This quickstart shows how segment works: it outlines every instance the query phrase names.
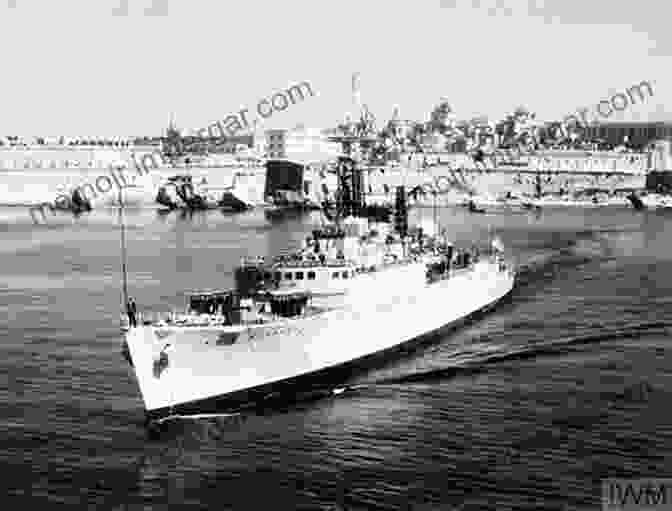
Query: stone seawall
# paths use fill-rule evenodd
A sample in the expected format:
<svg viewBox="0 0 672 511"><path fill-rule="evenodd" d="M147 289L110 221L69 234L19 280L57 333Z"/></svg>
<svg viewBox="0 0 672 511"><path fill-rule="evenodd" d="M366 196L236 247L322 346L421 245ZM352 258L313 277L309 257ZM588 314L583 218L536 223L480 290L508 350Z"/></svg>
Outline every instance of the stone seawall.
<svg viewBox="0 0 672 511"><path fill-rule="evenodd" d="M137 154L136 158L158 151L159 147L147 146L139 146L123 148L116 148L100 146L33 146L31 147L0 147L0 171L43 170L105 170L111 165L116 165L123 163L132 166L131 152Z"/></svg>
<svg viewBox="0 0 672 511"><path fill-rule="evenodd" d="M426 154L425 159L429 165L446 165L456 169L460 168L470 170L474 170L486 168L490 170L516 172L524 171L529 172L589 172L593 173L612 172L639 174L645 174L651 168L651 155L647 153L632 153L580 151L544 151L539 153L518 155L514 153L507 154L503 153L491 156L485 156L481 162L476 163L471 155L460 153Z"/></svg>
<svg viewBox="0 0 672 511"><path fill-rule="evenodd" d="M426 199L431 199L435 193L444 198L451 196L451 201L470 196L484 197L492 199L509 195L516 197L535 197L540 190L541 195L551 194L570 195L592 190L601 190L608 194L617 193L627 189L644 189L646 185L646 172L639 167L611 170L591 171L547 170L528 167L487 169L461 168L443 163L422 170L406 172L402 169L388 169L372 171L367 174L365 182L366 192L371 196L392 198L396 186L404 185L409 191L414 189Z"/></svg>

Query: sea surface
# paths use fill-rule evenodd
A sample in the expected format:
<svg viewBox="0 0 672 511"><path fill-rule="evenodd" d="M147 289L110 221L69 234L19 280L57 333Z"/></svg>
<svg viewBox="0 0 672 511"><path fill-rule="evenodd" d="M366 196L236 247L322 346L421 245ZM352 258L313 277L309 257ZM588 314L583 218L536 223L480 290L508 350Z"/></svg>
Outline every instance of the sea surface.
<svg viewBox="0 0 672 511"><path fill-rule="evenodd" d="M0 467L3 509L111 509L370 510L599 509L602 478L672 477L672 214L612 208L470 214L461 208L441 209L438 216L457 244L485 246L490 228L497 232L520 266L520 278L512 294L491 312L453 332L344 383L341 394L238 415L176 420L154 439L143 428L143 406L129 366L121 355L120 314L121 310L120 235L117 213L109 208L76 218L63 213L48 218L48 225L34 225L25 208L0 208L0 431ZM233 268L244 255L272 255L297 245L320 219L316 214L268 220L262 210L234 215L217 212L162 215L151 209L126 210L130 291L142 310L160 311L183 306L183 290L233 286ZM434 214L431 209L413 209L411 219Z"/></svg>

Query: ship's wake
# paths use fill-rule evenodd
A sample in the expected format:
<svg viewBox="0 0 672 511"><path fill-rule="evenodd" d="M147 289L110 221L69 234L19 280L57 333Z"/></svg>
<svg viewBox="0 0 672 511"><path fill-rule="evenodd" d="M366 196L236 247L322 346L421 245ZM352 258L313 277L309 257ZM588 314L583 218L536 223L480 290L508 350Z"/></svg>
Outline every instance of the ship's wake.
<svg viewBox="0 0 672 511"><path fill-rule="evenodd" d="M653 336L668 335L672 329L672 321L657 321L655 322L646 322L621 328L604 329L599 333L568 337L537 343L527 346L496 350L487 350L481 355L471 355L471 360L446 367L385 378L342 388L346 390L355 390L374 386L407 384L412 383L427 383L498 370L504 363L554 356L564 356L588 348L597 344L627 339L638 339L645 336Z"/></svg>
<svg viewBox="0 0 672 511"><path fill-rule="evenodd" d="M605 235L623 233L623 229L609 230L590 230L568 233L547 233L548 237L543 237L530 244L533 255L519 265L516 284L512 292L485 320L494 322L494 333L488 335L490 328L486 328L486 333L473 341L464 343L448 355L441 346L435 350L443 353L444 367L375 379L349 386L341 386L341 393L365 388L416 383L429 383L497 370L507 363L555 356L562 356L581 351L592 350L599 344L649 336L668 336L672 330L672 321L645 321L633 324L607 326L600 324L586 325L581 333L575 331L570 335L540 341L534 340L521 346L519 339L514 345L509 343L511 324L506 324L505 318L512 310L538 298L551 283L564 280L584 266L594 263L602 263L613 258L612 250L604 240ZM518 323L525 326L524 330L544 329L544 321L525 321L521 318ZM506 343L495 339L506 335Z"/></svg>

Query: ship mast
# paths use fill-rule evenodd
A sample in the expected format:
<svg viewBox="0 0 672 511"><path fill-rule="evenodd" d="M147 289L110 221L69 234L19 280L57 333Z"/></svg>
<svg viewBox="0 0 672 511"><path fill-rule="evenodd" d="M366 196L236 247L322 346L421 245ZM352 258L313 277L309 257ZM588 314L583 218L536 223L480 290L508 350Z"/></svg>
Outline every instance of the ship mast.
<svg viewBox="0 0 672 511"><path fill-rule="evenodd" d="M342 155L339 159L337 169L336 215L333 222L340 228L342 219L349 214L355 216L360 216L365 205L366 188L363 177L364 170L361 165L368 157L371 150L377 141L375 130L375 118L366 105L362 104L359 79L360 73L352 73L351 91L352 107L354 111L352 117L348 116L345 124L340 127L340 133L327 137L328 141L340 143Z"/></svg>
<svg viewBox="0 0 672 511"><path fill-rule="evenodd" d="M123 307L125 308L128 303L128 286L127 277L126 254L125 222L124 215L123 193L120 187L118 201L119 199L119 218L121 237L121 259L122 281L122 293Z"/></svg>

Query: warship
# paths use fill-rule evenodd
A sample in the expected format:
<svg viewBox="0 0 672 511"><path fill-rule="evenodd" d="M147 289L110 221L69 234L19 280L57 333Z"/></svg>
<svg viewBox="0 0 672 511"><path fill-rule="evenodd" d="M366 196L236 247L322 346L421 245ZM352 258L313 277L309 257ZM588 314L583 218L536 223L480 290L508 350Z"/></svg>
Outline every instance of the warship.
<svg viewBox="0 0 672 511"><path fill-rule="evenodd" d="M362 174L354 160L342 156L337 167L338 187L333 204L325 204L330 220L311 233L302 248L270 260L260 257L243 260L235 272L235 289L204 290L187 293L184 313L169 312L159 320L146 320L133 304L127 311L129 319L122 351L136 378L145 409L146 423L150 428L171 418L237 411L263 403L271 396L295 396L309 389L336 388L368 360L444 332L479 311L492 307L513 289L517 271L505 256L503 243L496 237L484 253L459 249L448 240L447 233L432 223L409 229L405 187L397 187L393 222L387 222L380 213L369 218L362 188Z"/></svg>

